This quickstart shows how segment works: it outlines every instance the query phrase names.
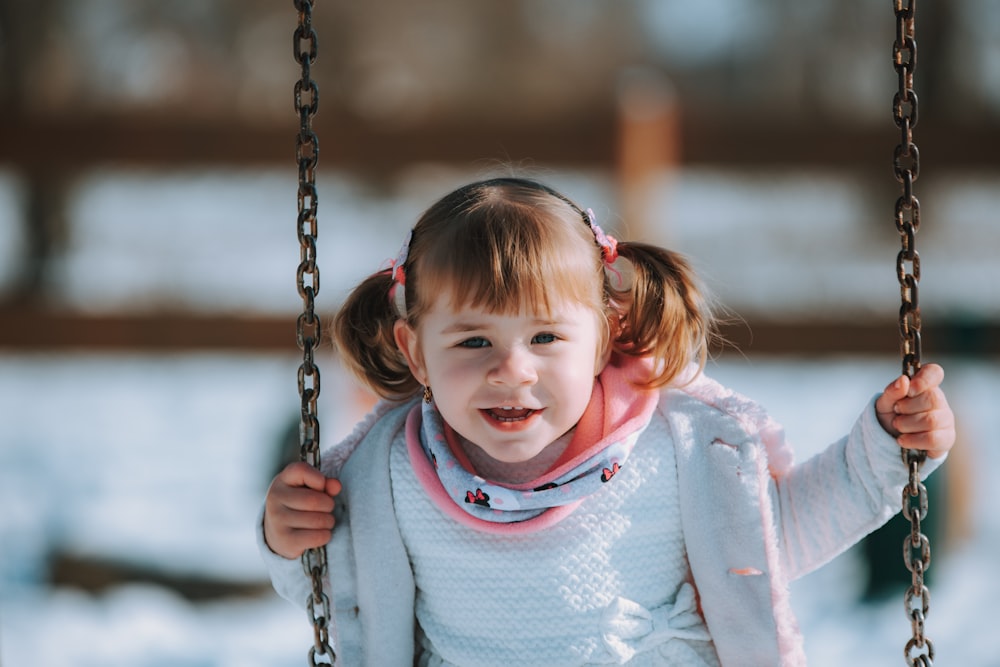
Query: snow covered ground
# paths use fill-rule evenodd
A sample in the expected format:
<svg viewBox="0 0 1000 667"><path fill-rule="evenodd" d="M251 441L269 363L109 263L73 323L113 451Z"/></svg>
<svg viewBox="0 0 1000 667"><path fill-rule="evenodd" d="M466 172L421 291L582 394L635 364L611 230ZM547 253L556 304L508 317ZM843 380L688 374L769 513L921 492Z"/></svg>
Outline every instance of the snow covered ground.
<svg viewBox="0 0 1000 667"><path fill-rule="evenodd" d="M253 540L253 524L283 432L297 413L294 349L287 355L0 355L0 664L4 667L224 667L304 665L313 634L303 612L270 594L197 603L151 584L121 585L96 594L46 584L48 558L57 551L238 583L259 582L264 577ZM289 214L291 183L282 175L167 176L111 174L84 184L74 206L72 242L60 262L55 287L63 306L97 311L180 303L193 308L290 312L295 309L294 266L298 259ZM824 190L805 177L728 182L713 174L693 174L673 183L674 195L658 209L671 221L672 242L694 255L727 303L739 309L794 313L818 293L852 312L863 312L899 298L891 266L894 237L882 241L856 225L855 184L836 180ZM1000 640L992 633L1000 591L1000 516L993 510L992 484L1000 467L1000 413L993 407L1000 379L997 360L946 359L947 389L957 415L969 474L955 480L970 494L968 538L934 543L931 609L926 625L940 664L980 667L1000 666ZM769 359L730 356L709 369L715 377L762 402L783 422L801 457L842 434L866 400L898 371L895 358ZM911 631L900 595L880 604L858 604L863 578L857 554L849 553L792 586L812 666L905 664L902 651ZM321 232L324 297L332 305L353 281L391 256L415 214L455 179L455 174L433 172L403 184L388 202L354 183L321 183L321 209L331 224ZM936 198L953 231L927 232L923 300L926 310L997 315L1000 305L989 254L1000 246L995 181L966 182ZM327 360L322 403L323 436L327 443L346 431L357 414L353 393ZM21 242L10 213L18 202L16 188L0 179L0 285L18 255ZM607 185L593 176L555 174L550 180L574 195L582 191L601 216L614 219L616 205ZM809 211L810 228L798 225L802 210ZM364 222L349 230L338 227L345 221ZM827 195L821 211L809 203ZM795 197L801 206L774 203ZM933 512L943 499L931 497Z"/></svg>

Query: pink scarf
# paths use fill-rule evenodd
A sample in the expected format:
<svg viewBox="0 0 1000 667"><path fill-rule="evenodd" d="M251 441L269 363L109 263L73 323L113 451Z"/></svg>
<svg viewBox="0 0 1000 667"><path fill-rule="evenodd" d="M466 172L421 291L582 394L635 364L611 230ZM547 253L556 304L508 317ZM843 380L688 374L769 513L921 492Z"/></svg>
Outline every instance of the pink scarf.
<svg viewBox="0 0 1000 667"><path fill-rule="evenodd" d="M554 524L569 514L586 498L614 480L616 473L625 466L638 438L650 420L658 399L658 392L639 389L628 379L649 368L642 360L616 356L596 380L588 407L575 428L568 451L574 454L537 479L525 484L506 484L490 481L466 469L454 452L459 450L452 431L445 424L433 404L416 405L408 416L406 427L407 445L411 463L424 489L443 512L461 523L480 530L517 533L534 531Z"/></svg>

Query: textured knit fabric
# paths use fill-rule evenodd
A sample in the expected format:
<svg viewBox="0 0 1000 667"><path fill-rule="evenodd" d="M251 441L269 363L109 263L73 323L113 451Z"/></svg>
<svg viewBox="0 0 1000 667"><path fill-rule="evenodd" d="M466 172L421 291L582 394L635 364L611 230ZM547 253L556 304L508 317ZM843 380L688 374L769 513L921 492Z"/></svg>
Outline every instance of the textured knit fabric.
<svg viewBox="0 0 1000 667"><path fill-rule="evenodd" d="M826 562L896 513L907 473L900 461L898 445L879 427L871 401L849 435L806 463L794 466L779 430L756 405L703 377L685 387L664 390L658 408L674 446L682 533L700 606L722 665L802 665L804 657L788 599L787 582ZM405 422L416 401L403 405L383 403L342 443L323 457L324 473L340 478L344 485L336 513L338 524L328 548L330 564L329 592L335 608L331 628L340 666L408 667L418 654L417 599L414 574L396 516L389 458L405 444ZM282 559L268 550L258 521L258 541L277 592L299 605L305 605L311 588L299 562ZM651 426L635 446L637 451L657 448ZM940 465L940 458L924 466L925 475ZM631 619L641 626L645 617L639 610ZM673 640L666 645L687 646Z"/></svg>
<svg viewBox="0 0 1000 667"><path fill-rule="evenodd" d="M413 568L416 587L416 616L424 635L424 662L429 665L503 667L511 665L571 666L589 664L669 665L718 665L703 621L697 613L694 593L689 583L676 606L681 588L690 578L680 520L676 465L666 421L658 416L619 472L597 492L587 497L566 518L542 530L518 534L464 526L439 509L416 477L407 447L394 446L391 455L391 477L396 519Z"/></svg>

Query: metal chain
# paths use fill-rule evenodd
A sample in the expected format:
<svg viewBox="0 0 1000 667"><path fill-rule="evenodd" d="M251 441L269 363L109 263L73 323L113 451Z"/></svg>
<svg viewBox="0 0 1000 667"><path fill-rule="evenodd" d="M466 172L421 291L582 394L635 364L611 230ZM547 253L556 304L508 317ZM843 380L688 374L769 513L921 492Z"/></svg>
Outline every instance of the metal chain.
<svg viewBox="0 0 1000 667"><path fill-rule="evenodd" d="M309 0L293 0L298 14L298 24L293 36L294 58L301 67L301 77L294 87L294 105L300 123L295 152L298 168L298 201L297 235L300 246L300 260L296 275L298 291L303 301L303 311L296 321L296 341L304 356L297 375L298 390L301 401L300 458L316 468L320 468L320 424L317 411L317 401L320 394L320 372L313 356L322 338L322 323L315 311L315 298L320 288L320 276L316 258L318 229L317 218L318 202L315 175L319 154L319 140L312 128L312 120L318 108L319 94L317 83L311 78L311 67L317 56L317 36L312 24L313 3ZM336 657L330 643L328 624L331 614L330 600L323 588L323 580L328 571L326 549L321 547L307 550L302 557L303 567L312 584L312 591L307 601L308 616L314 630L314 645L309 652L310 666L334 664Z"/></svg>
<svg viewBox="0 0 1000 667"><path fill-rule="evenodd" d="M913 142L912 133L918 122L918 98L913 89L913 76L917 58L915 35L916 0L893 0L896 23L896 34L893 46L893 64L898 76L898 89L893 100L893 117L902 135L894 153L893 165L895 176L902 186L902 194L895 203L895 219L901 242L901 249L897 256L896 268L901 294L899 325L903 374L911 377L919 370L921 362L920 314L918 292L920 261L915 246L915 237L920 225L920 202L914 195L913 186L919 175L919 150ZM934 655L933 643L924 634L924 622L929 609L929 590L924 583L924 576L930 564L930 546L928 538L921 530L921 523L928 513L927 489L920 479L920 470L926 457L924 451L903 450L903 459L909 469L909 480L902 493L902 512L911 525L911 533L904 538L903 549L904 563L912 575L912 584L905 594L905 608L912 625L912 637L905 646L904 655L909 666L931 667Z"/></svg>

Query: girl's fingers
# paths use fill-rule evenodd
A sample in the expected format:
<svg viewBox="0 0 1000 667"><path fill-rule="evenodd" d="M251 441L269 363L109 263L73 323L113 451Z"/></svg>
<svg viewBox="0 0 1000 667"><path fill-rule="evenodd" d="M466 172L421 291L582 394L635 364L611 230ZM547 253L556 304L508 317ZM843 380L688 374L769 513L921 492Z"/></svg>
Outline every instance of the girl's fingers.
<svg viewBox="0 0 1000 667"><path fill-rule="evenodd" d="M311 548L316 548L321 547L327 544L331 537L331 530L302 530L295 532L291 539L293 546L290 551L293 555L290 557L295 558L301 557L302 553Z"/></svg>
<svg viewBox="0 0 1000 667"><path fill-rule="evenodd" d="M894 412L894 407L897 402L906 397L909 386L909 378L905 376L901 376L892 381L884 390L876 402L876 411L881 414L888 414Z"/></svg>
<svg viewBox="0 0 1000 667"><path fill-rule="evenodd" d="M896 401L894 405L894 413L902 415L910 415L942 409L947 407L947 401L939 388L934 389L918 394L910 398L906 398Z"/></svg>
<svg viewBox="0 0 1000 667"><path fill-rule="evenodd" d="M939 387L944 378L944 370L939 364L927 364L919 369L912 379L910 384L909 395L912 397L929 391Z"/></svg>
<svg viewBox="0 0 1000 667"><path fill-rule="evenodd" d="M289 510L303 512L322 512L329 513L333 511L336 502L331 496L325 493L299 487L285 487L278 499L280 504Z"/></svg>
<svg viewBox="0 0 1000 667"><path fill-rule="evenodd" d="M335 523L334 517L331 513L315 512L296 512L289 515L288 519L284 523L284 528L292 532L304 530L332 530Z"/></svg>
<svg viewBox="0 0 1000 667"><path fill-rule="evenodd" d="M278 476L284 483L290 486L307 487L319 491L325 491L327 482L327 478L318 470L312 466L304 462L297 462L287 465Z"/></svg>
<svg viewBox="0 0 1000 667"><path fill-rule="evenodd" d="M901 434L918 434L951 429L953 425L950 411L934 410L932 411L924 411L907 415L898 415L893 419L892 426Z"/></svg>
<svg viewBox="0 0 1000 667"><path fill-rule="evenodd" d="M892 422L893 428L898 431L897 442L904 448L926 450L930 456L935 458L947 452L953 444L956 436L953 413L948 409L935 409L907 415L897 415Z"/></svg>
<svg viewBox="0 0 1000 667"><path fill-rule="evenodd" d="M945 454L950 450L954 440L954 433L942 430L937 431L933 431L901 435L897 440L900 446L907 449L914 449L926 451L931 458L937 458Z"/></svg>

